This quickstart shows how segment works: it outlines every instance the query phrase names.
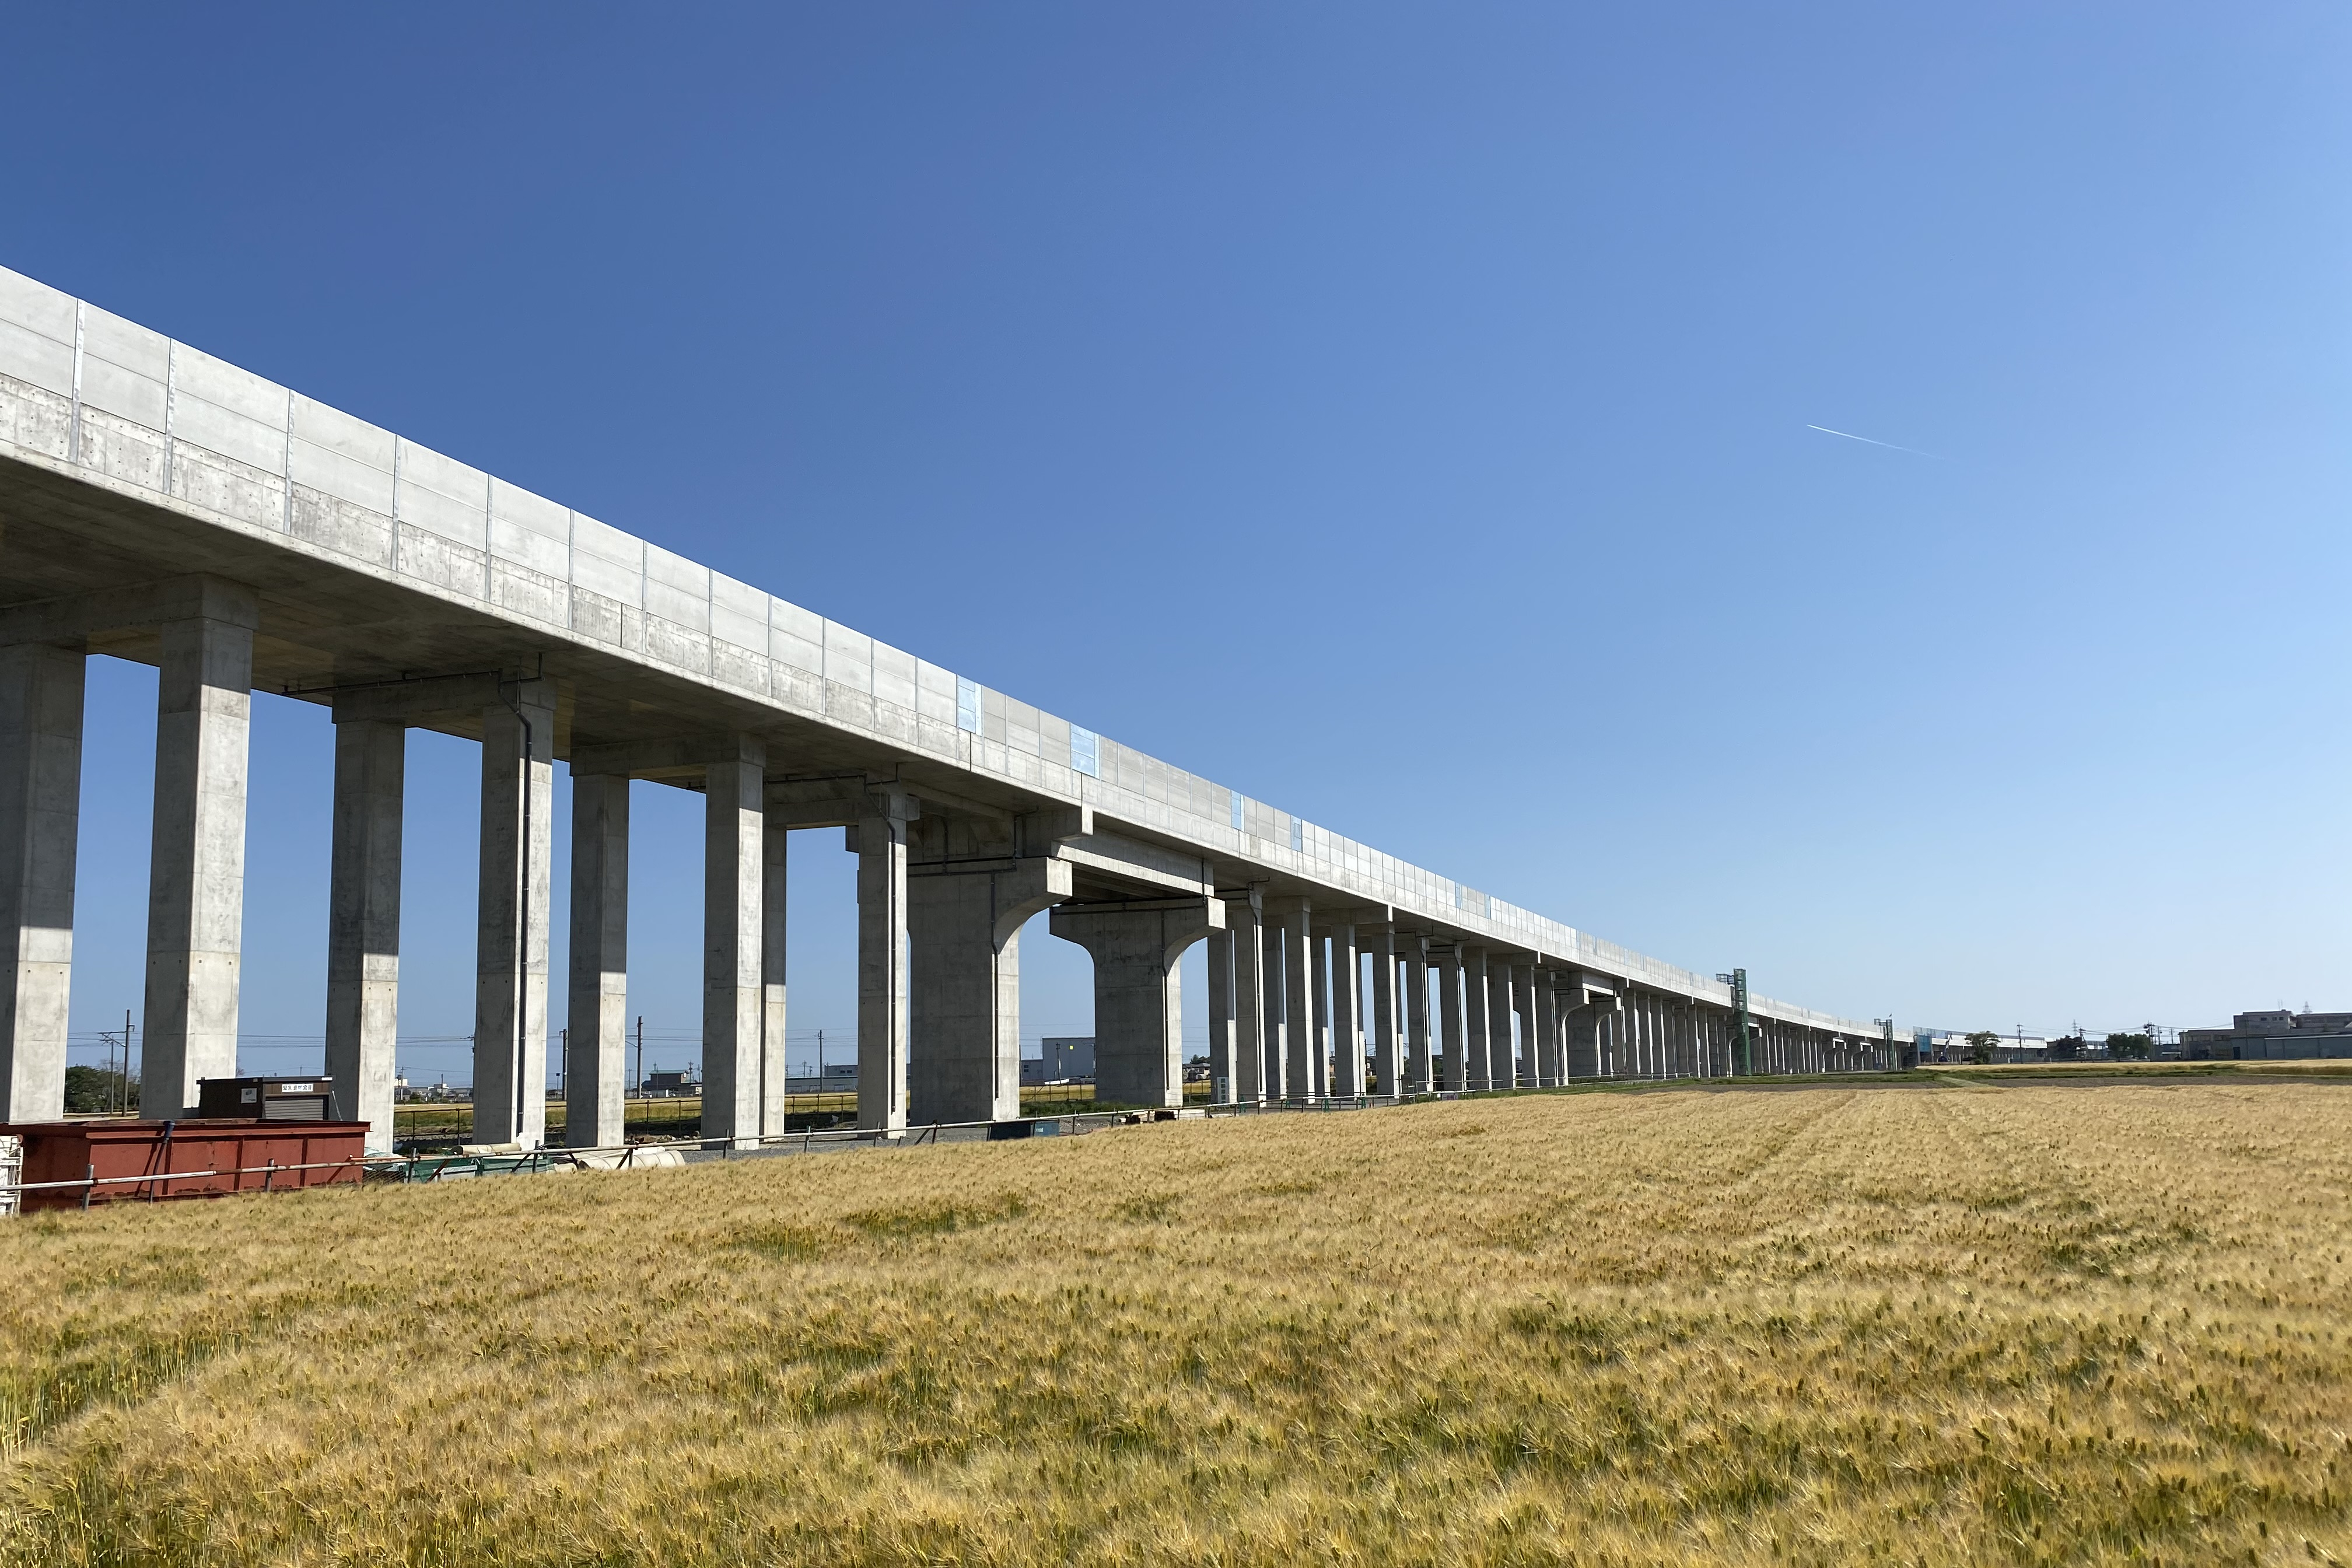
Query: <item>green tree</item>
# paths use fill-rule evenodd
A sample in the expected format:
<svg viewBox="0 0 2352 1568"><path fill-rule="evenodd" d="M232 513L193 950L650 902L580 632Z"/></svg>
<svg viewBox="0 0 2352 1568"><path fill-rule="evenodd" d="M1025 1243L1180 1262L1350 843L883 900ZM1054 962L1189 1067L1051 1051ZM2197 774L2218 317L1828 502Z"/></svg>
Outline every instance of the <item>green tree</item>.
<svg viewBox="0 0 2352 1568"><path fill-rule="evenodd" d="M2111 1033L2105 1038L2107 1053L2111 1059L2147 1059L2151 1054L2153 1044L2151 1036L2147 1033Z"/></svg>
<svg viewBox="0 0 2352 1568"><path fill-rule="evenodd" d="M69 1112L91 1113L127 1109L135 1110L139 1090L138 1079L132 1079L126 1087L121 1071L87 1066L68 1066L65 1079L65 1110Z"/></svg>
<svg viewBox="0 0 2352 1568"><path fill-rule="evenodd" d="M1966 1037L1969 1061L1978 1064L1990 1064L1994 1059L1994 1053L2001 1037L1993 1032L1979 1030L1969 1034Z"/></svg>

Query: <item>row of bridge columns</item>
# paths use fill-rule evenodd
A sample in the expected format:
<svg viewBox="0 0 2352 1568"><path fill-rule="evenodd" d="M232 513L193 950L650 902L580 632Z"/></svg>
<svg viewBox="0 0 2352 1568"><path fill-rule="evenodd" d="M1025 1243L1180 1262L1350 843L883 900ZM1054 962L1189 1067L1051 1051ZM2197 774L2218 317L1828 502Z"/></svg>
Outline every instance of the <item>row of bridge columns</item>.
<svg viewBox="0 0 2352 1568"><path fill-rule="evenodd" d="M793 827L840 826L857 862L858 1124L887 1135L915 1122L999 1121L1018 1115L1020 931L1038 911L1095 960L1097 1098L1135 1106L1182 1103L1181 957L1208 941L1212 1070L1224 1100L1255 1102L1554 1085L1589 1077L1715 1077L1738 1070L1727 1014L1516 953L1266 892L1077 900L1062 846L1090 831L1083 813L931 812L898 785L775 774L759 737L720 734L572 750L565 1121L568 1143L599 1147L621 1141L627 1005L629 784L645 776L698 790L705 796L703 1136L737 1144L783 1131L787 835ZM161 662L141 1110L152 1119L192 1114L200 1079L235 1075L255 597L239 586L204 577L49 613L0 642L0 930L14 937L14 962L0 966L0 1121L45 1121L62 1113L87 636L131 623L157 636ZM412 725L479 724L482 744L474 1094L477 1141L540 1146L545 1140L554 745L561 693L551 680L459 676L337 689L325 1063L345 1115L371 1122L375 1146L389 1147L397 1027L404 744ZM1821 1033L1760 1021L1749 1045L1757 1072L1829 1071L1869 1062Z"/></svg>

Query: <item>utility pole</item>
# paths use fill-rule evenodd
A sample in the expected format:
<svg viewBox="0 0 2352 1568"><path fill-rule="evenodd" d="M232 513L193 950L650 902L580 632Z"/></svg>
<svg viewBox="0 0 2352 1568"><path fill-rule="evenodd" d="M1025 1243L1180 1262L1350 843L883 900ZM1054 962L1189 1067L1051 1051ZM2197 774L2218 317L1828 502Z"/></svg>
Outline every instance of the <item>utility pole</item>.
<svg viewBox="0 0 2352 1568"><path fill-rule="evenodd" d="M641 1014L636 1020L636 1092L641 1098L644 1091L644 1017Z"/></svg>
<svg viewBox="0 0 2352 1568"><path fill-rule="evenodd" d="M123 1063L119 1080L121 1098L121 1113L128 1114L131 1108L129 1087L133 1035L132 1013L126 1008L123 1036Z"/></svg>

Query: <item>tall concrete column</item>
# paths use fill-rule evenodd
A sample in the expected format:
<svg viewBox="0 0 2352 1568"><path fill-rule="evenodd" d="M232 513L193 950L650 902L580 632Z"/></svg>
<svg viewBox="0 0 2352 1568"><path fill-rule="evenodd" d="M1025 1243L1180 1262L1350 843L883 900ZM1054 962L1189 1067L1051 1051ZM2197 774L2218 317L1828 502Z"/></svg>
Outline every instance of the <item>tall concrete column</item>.
<svg viewBox="0 0 2352 1568"><path fill-rule="evenodd" d="M763 815L763 852L761 975L761 1079L760 1131L767 1137L782 1136L787 1129L789 1079L787 1006L789 823L780 816Z"/></svg>
<svg viewBox="0 0 2352 1568"><path fill-rule="evenodd" d="M1379 1093L1392 1097L1403 1092L1404 1058L1398 994L1398 958L1393 928L1382 923L1367 935L1366 945L1370 954L1370 997L1371 1050Z"/></svg>
<svg viewBox="0 0 2352 1568"><path fill-rule="evenodd" d="M1520 1087L1538 1086L1543 1082L1541 1068L1541 1035L1537 1023L1537 994L1540 973L1530 963L1514 963L1511 973L1513 1008L1517 1026L1517 1080Z"/></svg>
<svg viewBox="0 0 2352 1568"><path fill-rule="evenodd" d="M856 1116L860 1129L893 1138L902 1135L907 1122L908 858L907 825L916 812L915 804L904 790L870 791L858 823L846 836L858 858L856 882L859 913L857 1047L859 1070Z"/></svg>
<svg viewBox="0 0 2352 1568"><path fill-rule="evenodd" d="M1236 1059L1237 1013L1234 997L1234 937L1229 919L1225 931L1212 932L1206 942L1207 1058L1212 1103L1226 1103L1232 1099L1238 1065Z"/></svg>
<svg viewBox="0 0 2352 1568"><path fill-rule="evenodd" d="M1307 1093L1320 1100L1331 1092L1331 938L1327 931L1316 931L1307 948L1307 963L1312 963L1312 990L1315 994L1315 1045L1307 1057Z"/></svg>
<svg viewBox="0 0 2352 1568"><path fill-rule="evenodd" d="M1318 1076L1314 1069L1314 1060L1319 1047L1314 980L1316 944L1312 935L1311 903L1299 898L1281 900L1284 994L1284 1095L1287 1100L1303 1100L1314 1098L1318 1091Z"/></svg>
<svg viewBox="0 0 2352 1568"><path fill-rule="evenodd" d="M393 1081L395 1078L405 734L404 723L383 720L353 720L336 723L331 838L325 1068L334 1086L336 1108L344 1118L369 1122L367 1148L390 1152L394 1139Z"/></svg>
<svg viewBox="0 0 2352 1568"><path fill-rule="evenodd" d="M483 712L482 777L474 1068L474 1136L477 1142L539 1148L544 1142L554 709L552 683L528 680L501 688L506 700Z"/></svg>
<svg viewBox="0 0 2352 1568"><path fill-rule="evenodd" d="M0 1121L51 1121L62 1118L70 979L86 658L79 650L39 645L0 647L0 936L9 946L0 963Z"/></svg>
<svg viewBox="0 0 2352 1568"><path fill-rule="evenodd" d="M982 871L961 870L956 863L913 868L908 884L911 966L911 1008L908 1059L909 1120L918 1124L1009 1121L1020 1116L1020 937L1032 916L1069 898L1072 889L1070 867L1059 860L1033 857L1010 860ZM1101 1084L1102 1029L1097 1022L1097 1084Z"/></svg>
<svg viewBox="0 0 2352 1568"><path fill-rule="evenodd" d="M1435 1085L1435 1056L1433 1046L1430 998L1430 942L1425 933L1408 933L1399 938L1403 970L1406 1042L1405 1092L1418 1094L1433 1092Z"/></svg>
<svg viewBox="0 0 2352 1568"><path fill-rule="evenodd" d="M251 595L226 589L208 595L205 613L163 626L144 1013L146 1039L142 1064L142 1111L151 1119L183 1119L194 1111L199 1079L236 1074L247 803L252 641L257 616Z"/></svg>
<svg viewBox="0 0 2352 1568"><path fill-rule="evenodd" d="M1356 927L1350 922L1331 927L1330 971L1332 1076L1329 1091L1334 1098L1354 1099L1365 1094L1366 1055L1361 1016L1363 989L1362 970Z"/></svg>
<svg viewBox="0 0 2352 1568"><path fill-rule="evenodd" d="M1288 1080L1289 1037L1287 1007L1288 981L1287 934L1285 920L1277 914L1268 918L1262 909L1260 982L1264 1026L1262 1071L1266 1098L1272 1101L1287 1098L1292 1092Z"/></svg>
<svg viewBox="0 0 2352 1568"><path fill-rule="evenodd" d="M1472 1057L1470 1048L1469 995L1475 987L1466 966L1466 953L1461 943L1450 943L1440 952L1438 964L1441 1043L1443 1053L1443 1089L1458 1092L1471 1087Z"/></svg>
<svg viewBox="0 0 2352 1568"><path fill-rule="evenodd" d="M1053 933L1086 947L1094 957L1096 1098L1108 1102L1164 1108L1182 1106L1182 1079L1180 963L1184 951L1223 925L1223 901L1212 898L1132 900L1112 905L1062 905L1050 917Z"/></svg>
<svg viewBox="0 0 2352 1568"><path fill-rule="evenodd" d="M627 910L630 780L626 773L583 773L574 771L572 780L571 888L565 1073L565 1143L575 1148L613 1147L624 1142L627 1062Z"/></svg>
<svg viewBox="0 0 2352 1568"><path fill-rule="evenodd" d="M1535 1020L1534 1050L1536 1082L1540 1087L1558 1087L1563 1080L1561 1063L1560 1016L1553 974L1538 971L1533 973L1532 1002Z"/></svg>
<svg viewBox="0 0 2352 1568"><path fill-rule="evenodd" d="M765 751L760 739L739 735L736 756L705 764L704 954L702 1022L702 1135L707 1148L756 1148L762 1118L764 1020L762 924L765 889Z"/></svg>
<svg viewBox="0 0 2352 1568"><path fill-rule="evenodd" d="M1507 960L1497 955L1487 960L1486 1004L1488 1081L1491 1089L1507 1089L1516 1087L1517 1077L1513 1029L1512 965Z"/></svg>
<svg viewBox="0 0 2352 1568"><path fill-rule="evenodd" d="M1245 896L1226 900L1226 917L1233 934L1234 971L1232 989L1234 1021L1235 1077L1233 1098L1239 1103L1263 1104L1267 1089L1267 1030L1262 891L1254 886Z"/></svg>
<svg viewBox="0 0 2352 1568"><path fill-rule="evenodd" d="M1488 958L1485 949L1466 944L1463 947L1463 975L1462 989L1467 1072L1465 1088L1472 1090L1487 1090L1493 1084L1489 1024Z"/></svg>

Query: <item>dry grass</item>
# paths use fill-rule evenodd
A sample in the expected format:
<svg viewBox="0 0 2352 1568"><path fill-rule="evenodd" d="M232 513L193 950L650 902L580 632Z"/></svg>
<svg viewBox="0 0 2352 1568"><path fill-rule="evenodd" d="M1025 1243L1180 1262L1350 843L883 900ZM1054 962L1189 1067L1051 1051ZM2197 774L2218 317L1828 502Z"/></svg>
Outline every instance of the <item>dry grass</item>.
<svg viewBox="0 0 2352 1568"><path fill-rule="evenodd" d="M2344 1314L2352 1182L2344 1133L2352 1088L2240 1084L1549 1097L1150 1128L1062 1140L119 1210L0 1226L0 1557L5 1563L2303 1563L2352 1557L2352 1341Z"/></svg>

